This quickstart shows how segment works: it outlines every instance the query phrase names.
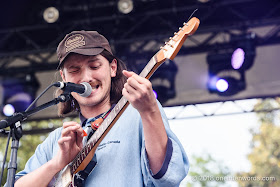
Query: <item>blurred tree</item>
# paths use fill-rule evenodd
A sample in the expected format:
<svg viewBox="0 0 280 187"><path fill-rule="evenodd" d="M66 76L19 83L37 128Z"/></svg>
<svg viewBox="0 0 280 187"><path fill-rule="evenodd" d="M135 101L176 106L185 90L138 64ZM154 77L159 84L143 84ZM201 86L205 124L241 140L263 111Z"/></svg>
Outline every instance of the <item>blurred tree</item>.
<svg viewBox="0 0 280 187"><path fill-rule="evenodd" d="M224 179L226 175L227 177L230 173L228 167L224 166L221 162L216 160L209 154L205 154L203 157L195 156L192 157L190 163L191 163L190 170L188 175L191 179L192 180L188 181L187 187L199 186L202 187L214 187L219 186L223 184L225 184L226 181Z"/></svg>
<svg viewBox="0 0 280 187"><path fill-rule="evenodd" d="M36 148L39 144L43 142L48 135L48 133L44 133L46 134L27 135L23 135L20 141L17 158L17 172L23 170L27 161L33 154ZM52 128L57 128L62 126L63 121L68 121L72 120L76 121L79 119L75 118L64 118L62 122L62 119L55 119L39 121L28 122L23 124L22 126L24 131L29 130L41 129ZM2 166L6 145L7 139L6 137L0 137L0 162L1 166ZM9 151L5 165L5 169L3 174L3 178L1 186L2 186L6 183L7 173L7 168L10 157L10 153ZM12 142L10 140L10 144L9 146L10 148Z"/></svg>
<svg viewBox="0 0 280 187"><path fill-rule="evenodd" d="M259 102L255 107L255 111L262 110L271 110L275 112L263 112L257 114L261 122L260 126L251 130L253 136L251 144L252 152L248 156L248 158L251 163L251 170L248 172L238 173L236 177L244 177L243 180L238 180L240 185L246 187L256 186L267 187L280 187L279 175L280 177L280 131L279 118L280 98L276 99L267 99ZM251 177L251 179L248 178Z"/></svg>

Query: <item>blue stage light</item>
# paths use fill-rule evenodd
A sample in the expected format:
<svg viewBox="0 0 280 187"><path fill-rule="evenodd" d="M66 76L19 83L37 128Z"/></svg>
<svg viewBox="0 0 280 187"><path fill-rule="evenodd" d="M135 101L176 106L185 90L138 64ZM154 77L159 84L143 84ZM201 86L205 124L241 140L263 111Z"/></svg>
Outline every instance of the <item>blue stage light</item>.
<svg viewBox="0 0 280 187"><path fill-rule="evenodd" d="M155 96L156 100L158 97L158 95L156 91L154 89L153 92Z"/></svg>
<svg viewBox="0 0 280 187"><path fill-rule="evenodd" d="M6 104L3 108L3 114L6 116L11 116L15 113L15 109L13 105L11 104Z"/></svg>
<svg viewBox="0 0 280 187"><path fill-rule="evenodd" d="M223 48L211 51L207 56L208 70L209 78L207 82L207 87L210 93L215 93L221 96L230 96L242 91L246 88L246 80L245 75L246 71L250 69L253 65L256 52L255 47L255 36L252 32L244 35L231 35L230 42L230 46L227 48Z"/></svg>
<svg viewBox="0 0 280 187"><path fill-rule="evenodd" d="M6 78L1 82L3 89L2 107L1 107L3 115L8 116L12 115L15 112L22 112L26 110L26 109L33 101L35 99L36 93L39 87L39 83L34 75L26 75L22 77L12 77Z"/></svg>
<svg viewBox="0 0 280 187"><path fill-rule="evenodd" d="M229 86L228 81L224 79L219 79L216 83L216 87L219 92L226 92L224 91L228 90Z"/></svg>

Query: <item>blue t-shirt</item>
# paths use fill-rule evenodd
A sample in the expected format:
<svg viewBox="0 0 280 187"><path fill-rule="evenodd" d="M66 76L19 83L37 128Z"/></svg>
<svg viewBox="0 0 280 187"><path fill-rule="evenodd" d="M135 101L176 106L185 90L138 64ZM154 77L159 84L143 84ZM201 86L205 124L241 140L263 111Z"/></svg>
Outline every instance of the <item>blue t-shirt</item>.
<svg viewBox="0 0 280 187"><path fill-rule="evenodd" d="M130 105L127 108L96 149L95 156L97 162L96 166L87 178L85 186L104 186L108 187L112 186L116 187L135 186L152 186L169 187L178 186L187 174L189 167L187 156L181 144L176 136L170 129L167 118L160 104L158 103L168 137L168 142L165 160L159 172L155 174L152 173L149 167L149 161L146 154L144 136L141 118L137 110ZM52 131L43 143L38 146L33 156L27 162L24 170L16 174L16 180L20 177L33 171L52 159L56 154L59 148L57 141L60 139L62 127Z"/></svg>

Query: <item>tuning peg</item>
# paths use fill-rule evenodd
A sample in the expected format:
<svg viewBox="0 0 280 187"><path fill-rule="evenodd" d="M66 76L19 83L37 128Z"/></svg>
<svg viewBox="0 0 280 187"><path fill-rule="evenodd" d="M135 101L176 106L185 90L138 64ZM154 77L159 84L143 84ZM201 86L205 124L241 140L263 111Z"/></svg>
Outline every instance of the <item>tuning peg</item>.
<svg viewBox="0 0 280 187"><path fill-rule="evenodd" d="M161 46L160 49L166 50L168 49L165 49L165 48Z"/></svg>
<svg viewBox="0 0 280 187"><path fill-rule="evenodd" d="M173 48L173 45L168 42L165 42L165 44Z"/></svg>

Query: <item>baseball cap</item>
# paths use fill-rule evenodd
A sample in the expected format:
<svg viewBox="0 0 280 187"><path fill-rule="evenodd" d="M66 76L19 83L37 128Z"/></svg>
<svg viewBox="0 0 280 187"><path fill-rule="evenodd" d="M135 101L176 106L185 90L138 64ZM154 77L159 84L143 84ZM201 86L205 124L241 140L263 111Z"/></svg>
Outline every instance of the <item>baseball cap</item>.
<svg viewBox="0 0 280 187"><path fill-rule="evenodd" d="M65 36L64 38L59 44L57 48L57 54L59 62L57 69L59 69L63 63L63 62L67 56L71 53L75 53L85 55L97 55L101 53L104 49L111 53L113 55L111 48L107 39L96 31L73 31Z"/></svg>

